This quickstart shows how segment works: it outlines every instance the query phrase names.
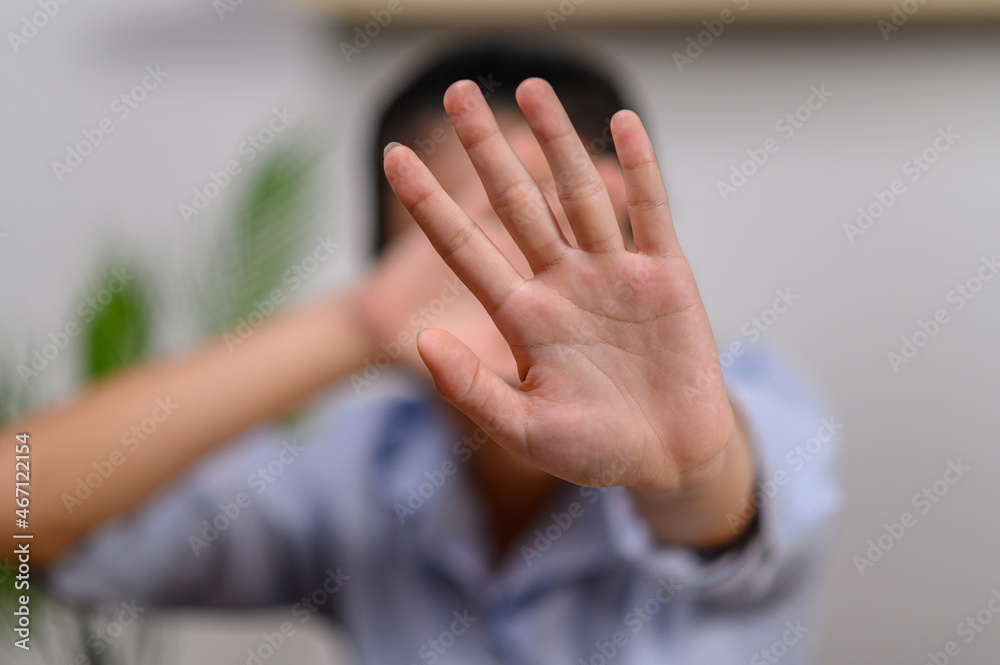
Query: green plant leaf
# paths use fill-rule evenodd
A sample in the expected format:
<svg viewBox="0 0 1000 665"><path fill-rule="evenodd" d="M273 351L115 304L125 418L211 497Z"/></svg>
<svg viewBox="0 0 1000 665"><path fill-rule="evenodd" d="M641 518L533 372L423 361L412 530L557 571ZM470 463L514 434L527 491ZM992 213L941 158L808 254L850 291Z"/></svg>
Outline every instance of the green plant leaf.
<svg viewBox="0 0 1000 665"><path fill-rule="evenodd" d="M84 378L91 382L118 371L144 358L149 352L151 344L151 308L147 293L137 275L116 292L102 287L102 294L110 294L110 301L102 307L99 299L93 309L96 313L90 321L84 323L82 333ZM113 283L114 271L106 270L100 284ZM120 272L137 274L134 270Z"/></svg>
<svg viewBox="0 0 1000 665"><path fill-rule="evenodd" d="M282 286L282 276L300 256L304 239L311 226L308 189L315 160L312 154L296 146L278 146L253 178L245 201L239 209L231 232L223 244L218 273L220 306L214 308L220 315L212 326L215 331L230 327L259 308L257 303L268 299L273 290Z"/></svg>

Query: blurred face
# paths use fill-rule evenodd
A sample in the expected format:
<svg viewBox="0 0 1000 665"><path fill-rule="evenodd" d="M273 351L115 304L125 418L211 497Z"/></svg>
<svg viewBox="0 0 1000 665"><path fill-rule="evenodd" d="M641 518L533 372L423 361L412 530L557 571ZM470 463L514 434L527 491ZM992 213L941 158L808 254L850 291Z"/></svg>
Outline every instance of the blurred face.
<svg viewBox="0 0 1000 665"><path fill-rule="evenodd" d="M527 262L493 210L477 173L453 129L444 123L430 120L418 135L441 138L443 129L443 141L423 141L424 152L419 154L444 189L459 206L479 224L498 248L522 275L530 278L531 272ZM458 301L446 308L432 323L433 327L445 329L454 334L471 348L487 366L513 385L518 385L519 381L515 362L507 344L482 307L468 291L464 290ZM553 176L542 151L520 111L497 111L497 119L502 132L522 163L540 186L557 218L564 235L571 244L575 244L573 234L558 202ZM390 237L409 236L405 242L427 244L428 251L420 254L422 266L412 265L411 270L441 270L443 275L450 275L450 271L433 250L408 213L393 195L385 207ZM599 155L594 160L611 197L627 242L631 244L626 211L624 185L618 162L613 155Z"/></svg>

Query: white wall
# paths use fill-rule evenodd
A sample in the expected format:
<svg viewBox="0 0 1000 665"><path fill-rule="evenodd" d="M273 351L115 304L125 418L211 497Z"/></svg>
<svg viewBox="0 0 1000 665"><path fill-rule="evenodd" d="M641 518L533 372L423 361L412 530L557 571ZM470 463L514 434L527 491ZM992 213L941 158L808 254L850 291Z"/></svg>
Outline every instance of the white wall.
<svg viewBox="0 0 1000 665"><path fill-rule="evenodd" d="M986 607L992 589L1000 589L997 471L1000 467L998 392L1000 279L989 282L960 310L947 300L949 291L975 274L983 258L1000 253L1000 47L995 28L939 28L908 25L885 42L876 27L764 29L735 23L681 73L671 57L696 30L675 29L591 36L628 69L653 123L678 228L721 342L731 340L785 288L800 297L759 342L782 346L808 368L831 399L831 414L844 423L846 510L828 584L823 663L918 663L952 639L960 643L960 663L993 663L1000 648L1000 619L967 643L955 634L958 622ZM134 253L152 272L186 278L213 226L229 216L245 179L237 180L197 221L185 225L177 210L209 173L237 155L237 144L281 105L301 117L293 129L326 142L330 154L320 214L349 249L310 286L314 293L349 279L360 267L359 205L348 176L366 100L407 61L406 53L423 38L392 25L348 65L335 45L343 37L290 13L244 2L220 21L209 2L151 2L69 3L16 54L9 43L0 47L2 161L0 208L0 330L7 354L66 326L101 253L111 244ZM106 115L112 100L139 82L148 64L171 74L60 184L50 165ZM862 577L853 559L905 511L916 513L916 525ZM842 227L898 177L907 191L852 245ZM941 307L950 320L911 361L894 372L886 356ZM724 203L715 184L771 136L780 149ZM911 499L959 459L972 469L923 515ZM183 291L168 284L158 295L173 318L163 331L162 348L175 348L191 338L180 307ZM72 383L76 363L70 353L60 355L33 386L44 398L64 394ZM812 85L834 93L790 139L774 125L807 100ZM940 127L960 136L915 183L903 163L932 145ZM18 30L23 16L39 11L36 3L20 1L3 5L3 31Z"/></svg>

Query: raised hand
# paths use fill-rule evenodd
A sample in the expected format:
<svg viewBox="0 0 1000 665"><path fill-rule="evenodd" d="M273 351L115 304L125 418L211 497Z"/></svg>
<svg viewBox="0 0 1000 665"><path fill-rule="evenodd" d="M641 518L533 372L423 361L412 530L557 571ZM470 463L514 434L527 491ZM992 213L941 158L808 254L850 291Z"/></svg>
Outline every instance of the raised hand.
<svg viewBox="0 0 1000 665"><path fill-rule="evenodd" d="M717 477L737 426L723 383L712 332L691 271L676 238L661 175L650 142L636 114L622 110L612 118L611 129L624 180L636 251L627 249L606 187L550 85L541 79L528 79L517 89L517 100L550 166L563 212L577 243L574 247L566 239L541 190L507 142L475 83L456 82L445 95L445 107L494 208L534 274L526 279L469 216L447 194L411 149L393 144L385 152L385 171L395 193L451 268L484 306L513 352L521 382L515 388L487 368L461 341L443 330L427 329L419 335L418 348L439 392L513 454L554 475L579 484L600 486L623 485L650 492L673 494L702 487Z"/></svg>

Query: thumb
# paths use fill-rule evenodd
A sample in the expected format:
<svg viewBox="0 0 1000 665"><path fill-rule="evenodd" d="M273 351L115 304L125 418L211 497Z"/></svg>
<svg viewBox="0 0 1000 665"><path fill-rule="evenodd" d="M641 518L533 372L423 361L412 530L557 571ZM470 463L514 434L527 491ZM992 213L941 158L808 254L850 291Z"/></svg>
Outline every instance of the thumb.
<svg viewBox="0 0 1000 665"><path fill-rule="evenodd" d="M436 389L441 396L455 406L486 432L493 439L515 454L523 457L525 452L526 410L524 402L525 396L507 383L485 365L465 344L449 333L439 329L426 329L417 334L417 349L433 378Z"/></svg>

